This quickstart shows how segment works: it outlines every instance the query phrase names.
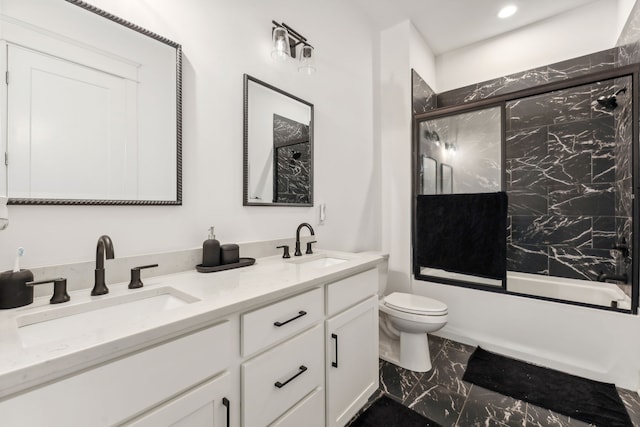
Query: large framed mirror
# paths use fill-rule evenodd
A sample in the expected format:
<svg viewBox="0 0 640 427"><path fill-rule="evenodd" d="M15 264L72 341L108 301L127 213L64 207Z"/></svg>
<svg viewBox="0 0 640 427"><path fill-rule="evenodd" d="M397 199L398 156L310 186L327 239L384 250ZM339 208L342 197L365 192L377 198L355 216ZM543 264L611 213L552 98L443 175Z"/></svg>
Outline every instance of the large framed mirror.
<svg viewBox="0 0 640 427"><path fill-rule="evenodd" d="M246 74L244 78L244 153L243 206L313 206L313 104L306 101Z"/></svg>
<svg viewBox="0 0 640 427"><path fill-rule="evenodd" d="M8 102L0 108L3 132L1 146L6 160L0 164L0 194L6 192L10 204L51 204L180 205L182 200L181 181L181 105L182 51L179 44L79 0L54 1L46 0L5 0L0 15L0 66L9 76L8 85L2 85L0 96Z"/></svg>

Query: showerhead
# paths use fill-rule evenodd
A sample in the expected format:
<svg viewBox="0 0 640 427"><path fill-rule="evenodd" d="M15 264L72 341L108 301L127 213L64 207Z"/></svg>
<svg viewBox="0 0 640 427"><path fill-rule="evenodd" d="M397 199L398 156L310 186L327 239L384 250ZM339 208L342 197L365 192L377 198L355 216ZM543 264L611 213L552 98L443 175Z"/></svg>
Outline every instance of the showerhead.
<svg viewBox="0 0 640 427"><path fill-rule="evenodd" d="M617 91L612 95L604 96L604 95L598 98L597 101L600 106L609 111L613 111L614 109L618 107L617 99L617 95L621 93L626 93L626 87L624 87Z"/></svg>

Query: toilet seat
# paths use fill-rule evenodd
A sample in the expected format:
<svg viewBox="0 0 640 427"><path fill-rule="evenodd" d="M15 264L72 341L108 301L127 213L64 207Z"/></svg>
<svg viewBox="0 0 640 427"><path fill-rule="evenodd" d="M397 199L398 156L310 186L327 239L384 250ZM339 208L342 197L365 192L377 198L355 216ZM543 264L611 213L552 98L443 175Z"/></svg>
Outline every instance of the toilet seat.
<svg viewBox="0 0 640 427"><path fill-rule="evenodd" d="M396 292L395 292L383 298L384 305L390 308L401 312L418 315L429 316L439 316L446 315L448 311L447 305L439 301L426 297L418 295Z"/></svg>

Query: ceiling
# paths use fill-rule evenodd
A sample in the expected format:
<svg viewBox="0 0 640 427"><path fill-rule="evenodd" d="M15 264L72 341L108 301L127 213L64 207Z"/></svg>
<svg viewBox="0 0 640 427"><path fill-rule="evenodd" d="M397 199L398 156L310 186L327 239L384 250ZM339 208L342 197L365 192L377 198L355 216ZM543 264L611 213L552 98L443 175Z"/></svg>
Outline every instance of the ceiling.
<svg viewBox="0 0 640 427"><path fill-rule="evenodd" d="M385 29L405 20L410 19L433 51L437 55L469 45L551 17L598 0L349 0L357 5L379 30ZM498 11L508 3L518 6L518 12L510 18L502 19L497 17Z"/></svg>

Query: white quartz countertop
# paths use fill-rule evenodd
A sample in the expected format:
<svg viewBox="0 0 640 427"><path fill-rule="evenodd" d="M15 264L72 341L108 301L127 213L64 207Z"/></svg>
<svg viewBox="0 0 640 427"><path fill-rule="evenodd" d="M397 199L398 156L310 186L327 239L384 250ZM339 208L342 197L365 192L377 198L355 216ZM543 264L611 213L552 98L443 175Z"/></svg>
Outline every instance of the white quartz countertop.
<svg viewBox="0 0 640 427"><path fill-rule="evenodd" d="M239 313L300 292L318 285L325 284L374 267L382 260L382 256L370 253L351 253L318 250L316 254L284 259L279 256L260 258L251 266L212 273L199 273L195 270L148 278L152 271L143 272L144 287L132 290L127 287L128 283L108 284L110 293L100 296L90 296L90 288L70 292L71 301L62 304L50 305L48 297L36 298L33 304L19 308L0 311L0 398L4 397L180 335L215 322L235 313ZM150 296L167 294L189 303L166 310L142 309L133 316L118 315L117 308L121 302L135 301ZM56 330L34 341L30 342L19 331L19 326L37 323L44 319L66 317L59 325L64 331ZM89 307L114 306L112 318L96 322L102 325L74 325L72 314L87 312ZM331 257L347 260L335 265L320 267L300 262L323 257Z"/></svg>

